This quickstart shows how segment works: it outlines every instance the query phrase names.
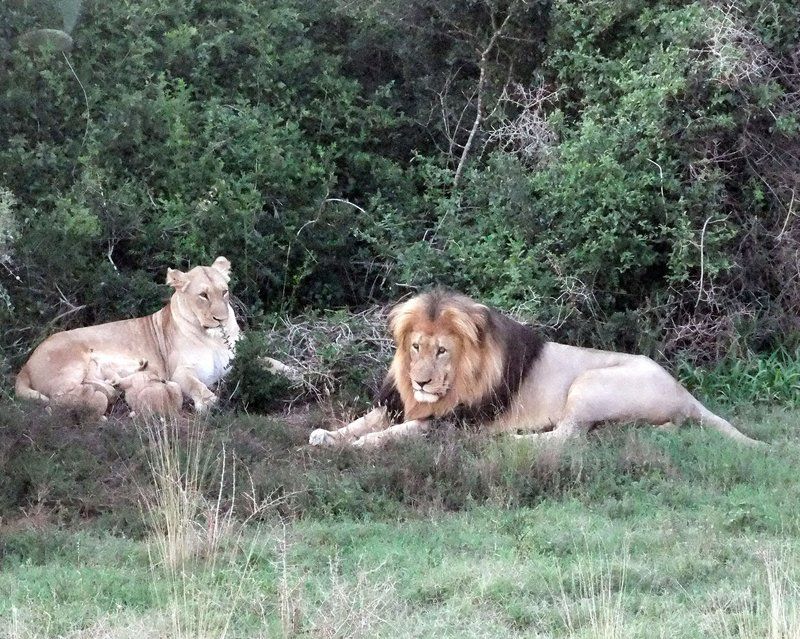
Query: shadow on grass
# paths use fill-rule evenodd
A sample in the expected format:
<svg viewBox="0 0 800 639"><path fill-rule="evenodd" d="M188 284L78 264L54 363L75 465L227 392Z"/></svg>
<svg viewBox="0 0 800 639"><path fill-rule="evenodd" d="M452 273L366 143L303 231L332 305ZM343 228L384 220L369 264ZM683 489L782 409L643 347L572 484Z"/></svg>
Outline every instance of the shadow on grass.
<svg viewBox="0 0 800 639"><path fill-rule="evenodd" d="M325 418L312 412L299 418L220 413L203 420L208 445L234 453L253 504L273 499L281 517L399 517L433 511L457 511L484 504L508 507L533 506L545 499L569 496L589 503L628 499L633 494L668 500L703 500L741 487L744 502L758 501L752 491L767 486L785 491L776 508L786 499L796 498L797 452L793 440L775 450L749 450L701 429L688 429L672 435L645 428L603 429L586 439L560 448L459 430L444 424L425 440L401 442L377 451L311 448L305 444L310 430L323 424ZM98 423L81 422L68 413L49 414L35 407L4 404L0 406L0 525L7 530L54 523L71 526L96 525L110 531L136 536L143 534L138 489L150 481L141 437L135 423L124 417ZM770 426L775 433L787 430L791 414L784 425ZM739 517L746 527L748 514Z"/></svg>

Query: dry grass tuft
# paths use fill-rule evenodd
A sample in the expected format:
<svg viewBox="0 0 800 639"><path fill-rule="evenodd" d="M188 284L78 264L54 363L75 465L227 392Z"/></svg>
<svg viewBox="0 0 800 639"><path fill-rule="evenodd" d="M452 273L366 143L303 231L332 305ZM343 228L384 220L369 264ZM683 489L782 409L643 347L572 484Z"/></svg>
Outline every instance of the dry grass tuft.
<svg viewBox="0 0 800 639"><path fill-rule="evenodd" d="M727 639L795 639L800 636L800 585L789 569L792 563L788 552L762 552L766 588L759 591L751 588L735 597L714 603L707 615L711 632L715 636Z"/></svg>
<svg viewBox="0 0 800 639"><path fill-rule="evenodd" d="M359 639L371 637L386 623L389 615L398 616L395 584L390 581L373 579L373 575L382 569L383 563L368 571L357 565L352 578L346 579L343 574L343 568L338 558L329 558L328 578L315 597L308 596L304 583L292 575L292 570L287 559L289 550L284 531L278 559L280 575L278 593L282 636L286 639L303 636L319 639Z"/></svg>
<svg viewBox="0 0 800 639"><path fill-rule="evenodd" d="M237 494L235 463L231 466L224 448L215 456L202 420L195 419L184 422L151 418L138 422L153 480L152 490L142 490L142 509L151 531L149 554L155 590L160 597L162 582L167 581L167 598L161 604L168 612L171 638L224 638L235 615L245 603L245 589L251 580L253 554L261 536L258 527L247 527L249 520L275 503L255 504L254 495L250 496L251 515L243 520L234 517Z"/></svg>
<svg viewBox="0 0 800 639"><path fill-rule="evenodd" d="M377 572L382 566L366 571L362 569L357 570L354 581L345 581L341 574L341 567L338 560L332 558L329 562L329 578L326 596L311 616L310 629L311 636L321 639L358 639L371 637L378 627L386 623L386 614L395 604L395 588L393 583L385 581L375 584L370 578L371 574Z"/></svg>
<svg viewBox="0 0 800 639"><path fill-rule="evenodd" d="M579 562L573 575L561 579L562 617L571 639L581 637L596 639L625 639L631 635L625 614L623 602L623 593L625 585L626 569L624 562L619 572L609 564L604 564L599 567Z"/></svg>

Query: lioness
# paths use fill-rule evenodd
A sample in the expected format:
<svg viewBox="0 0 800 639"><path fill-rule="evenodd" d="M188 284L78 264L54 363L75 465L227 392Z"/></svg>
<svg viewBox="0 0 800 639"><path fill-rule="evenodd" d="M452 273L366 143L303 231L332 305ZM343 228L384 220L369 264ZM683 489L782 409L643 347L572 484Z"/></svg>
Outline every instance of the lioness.
<svg viewBox="0 0 800 639"><path fill-rule="evenodd" d="M452 416L482 424L488 431L534 431L525 437L566 438L586 433L591 427L604 422L644 422L656 425L679 424L688 418L710 427L745 444L759 444L707 409L664 369L648 357L575 347L543 340L536 331L462 295L439 290L417 296L392 309L388 319L397 350L378 398L377 407L361 418L335 431L317 429L310 434L311 445L349 444L368 447L392 439L422 433L430 427L432 418Z"/></svg>
<svg viewBox="0 0 800 639"><path fill-rule="evenodd" d="M149 316L70 330L54 334L37 347L16 378L16 394L20 397L61 404L86 406L98 418L107 412L110 397L107 388L98 387L98 366L111 368L116 371L129 370L133 362L145 361L148 371L163 379L176 382L183 394L191 399L197 411L203 411L218 398L208 388L225 374L232 358L234 345L239 336L239 328L229 303L228 285L231 263L224 257L218 257L210 267L198 266L185 273L171 268L167 270L166 283L175 289L169 303L159 311Z"/></svg>

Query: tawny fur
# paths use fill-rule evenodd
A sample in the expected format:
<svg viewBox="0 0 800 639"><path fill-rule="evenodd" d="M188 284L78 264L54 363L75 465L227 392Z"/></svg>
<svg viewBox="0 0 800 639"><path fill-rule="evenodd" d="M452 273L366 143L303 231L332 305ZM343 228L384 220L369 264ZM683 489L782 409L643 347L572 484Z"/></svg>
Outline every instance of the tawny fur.
<svg viewBox="0 0 800 639"><path fill-rule="evenodd" d="M133 413L140 415L156 415L172 417L179 415L182 405L182 393L178 384L172 381L164 380L156 374L148 371L139 371L122 378L118 382L118 387L124 391L124 398Z"/></svg>
<svg viewBox="0 0 800 639"><path fill-rule="evenodd" d="M185 273L174 269L167 269L167 283L175 289L169 303L153 315L55 333L36 348L17 376L16 393L19 397L60 404L85 406L98 417L106 413L111 398L100 367L117 368L117 374L128 369L131 362L145 361L148 372L177 384L183 394L191 399L197 411L207 409L217 398L208 387L220 379L229 367L239 329L228 300L229 260L219 256L211 266L198 266Z"/></svg>
<svg viewBox="0 0 800 639"><path fill-rule="evenodd" d="M84 385L92 386L106 395L110 402L117 398L117 387L123 378L145 369L148 361L141 359L135 359L125 360L121 358L110 360L92 352L83 382Z"/></svg>
<svg viewBox="0 0 800 639"><path fill-rule="evenodd" d="M534 331L462 295L434 291L413 298L391 311L389 322L397 349L387 379L389 401L349 425L335 431L315 430L309 442L320 446L347 442L357 446L377 445L388 440L420 434L430 427L432 418L458 414L475 415L478 424L489 432L529 432L532 436L562 439L586 433L591 427L606 423L642 422L656 425L679 424L689 418L745 444L760 444L743 434L728 422L707 409L662 367L648 357L576 347L541 340ZM391 392L398 394L404 423L392 426ZM531 357L520 359L517 354L524 351ZM513 369L517 358L524 368Z"/></svg>

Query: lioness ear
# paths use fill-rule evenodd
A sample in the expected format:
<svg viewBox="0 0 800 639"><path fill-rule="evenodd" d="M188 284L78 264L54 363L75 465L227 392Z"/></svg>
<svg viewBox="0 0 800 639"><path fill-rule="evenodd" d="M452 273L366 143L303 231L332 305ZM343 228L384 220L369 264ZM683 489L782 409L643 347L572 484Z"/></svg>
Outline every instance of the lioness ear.
<svg viewBox="0 0 800 639"><path fill-rule="evenodd" d="M230 262L227 258L223 256L218 256L215 260L211 266L213 268L222 274L227 282L230 278L230 274L231 266Z"/></svg>
<svg viewBox="0 0 800 639"><path fill-rule="evenodd" d="M183 290L188 284L188 278L186 273L176 269L168 268L167 272L166 283L177 290Z"/></svg>

